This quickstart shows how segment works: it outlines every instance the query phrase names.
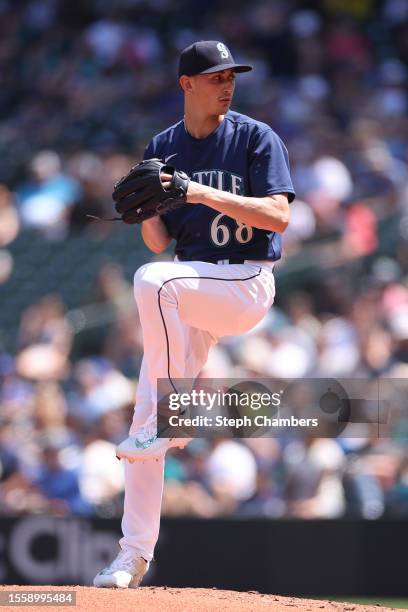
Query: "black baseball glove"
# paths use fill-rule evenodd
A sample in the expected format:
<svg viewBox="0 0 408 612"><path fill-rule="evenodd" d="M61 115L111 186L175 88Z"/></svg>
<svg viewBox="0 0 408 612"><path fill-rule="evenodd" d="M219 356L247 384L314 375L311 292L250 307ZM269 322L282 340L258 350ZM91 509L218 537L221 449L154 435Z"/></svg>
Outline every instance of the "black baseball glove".
<svg viewBox="0 0 408 612"><path fill-rule="evenodd" d="M136 224L153 217L175 209L186 203L187 191L190 180L188 175L159 159L154 158L143 161L131 168L128 174L121 179L115 184L112 196L115 203L115 209L121 216L121 220L128 224ZM168 174L172 176L169 188L164 189L160 176L162 174Z"/></svg>

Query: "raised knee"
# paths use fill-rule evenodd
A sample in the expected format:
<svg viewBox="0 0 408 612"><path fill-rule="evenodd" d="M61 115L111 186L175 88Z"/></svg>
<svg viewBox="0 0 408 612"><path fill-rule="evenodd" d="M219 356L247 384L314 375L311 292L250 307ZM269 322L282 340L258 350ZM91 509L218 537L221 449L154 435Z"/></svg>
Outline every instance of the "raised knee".
<svg viewBox="0 0 408 612"><path fill-rule="evenodd" d="M149 263L142 266L137 270L134 276L134 292L136 299L142 294L154 291L156 294L163 282L161 276L160 265L158 261L153 263Z"/></svg>

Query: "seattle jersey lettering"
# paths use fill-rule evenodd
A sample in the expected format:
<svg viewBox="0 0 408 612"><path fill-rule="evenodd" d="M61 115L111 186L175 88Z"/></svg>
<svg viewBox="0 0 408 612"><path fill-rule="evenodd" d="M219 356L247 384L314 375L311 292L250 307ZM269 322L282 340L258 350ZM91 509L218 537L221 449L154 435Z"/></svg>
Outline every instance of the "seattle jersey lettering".
<svg viewBox="0 0 408 612"><path fill-rule="evenodd" d="M215 214L210 227L210 237L213 245L217 247L224 247L230 242L232 236L239 243L243 244L249 242L253 236L253 231L252 227L246 225L235 221L236 225L235 231L221 221L228 216L222 213ZM205 170L195 172L191 175L193 180L202 184L221 190L240 195L244 195L243 185L244 181L243 177L236 175L227 171L217 170Z"/></svg>
<svg viewBox="0 0 408 612"><path fill-rule="evenodd" d="M244 195L244 181L243 177L234 174L227 171L219 170L205 170L192 173L192 180L193 180L201 184L238 195Z"/></svg>

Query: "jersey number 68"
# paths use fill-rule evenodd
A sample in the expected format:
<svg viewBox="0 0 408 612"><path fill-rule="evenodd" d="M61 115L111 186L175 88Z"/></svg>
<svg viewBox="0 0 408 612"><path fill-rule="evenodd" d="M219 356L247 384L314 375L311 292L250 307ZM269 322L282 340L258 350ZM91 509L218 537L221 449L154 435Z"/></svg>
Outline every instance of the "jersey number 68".
<svg viewBox="0 0 408 612"><path fill-rule="evenodd" d="M219 247L224 246L230 241L231 235L231 229L226 225L220 223L222 217L227 216L221 213L214 218L211 224L211 238L213 243ZM253 235L253 228L244 224L236 222L238 224L234 234L236 241L242 244L249 242Z"/></svg>

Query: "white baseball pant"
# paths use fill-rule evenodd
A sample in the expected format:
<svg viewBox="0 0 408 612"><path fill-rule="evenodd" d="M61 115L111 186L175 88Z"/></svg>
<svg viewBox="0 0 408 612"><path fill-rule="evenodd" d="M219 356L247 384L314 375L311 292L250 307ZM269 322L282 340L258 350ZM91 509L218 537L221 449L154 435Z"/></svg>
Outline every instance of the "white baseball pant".
<svg viewBox="0 0 408 612"><path fill-rule="evenodd" d="M156 382L158 378L196 378L206 361L210 347L223 336L239 335L253 328L265 315L273 303L275 292L274 278L271 267L265 262L220 265L194 261L178 262L159 262L147 264L138 269L134 278L134 293L139 312L143 335L144 355L139 378L134 415L129 433L135 433L156 411ZM158 461L149 460L144 463L124 461L125 477L125 494L121 546L131 545L149 562L152 558L159 532L161 504L163 488L164 457Z"/></svg>

